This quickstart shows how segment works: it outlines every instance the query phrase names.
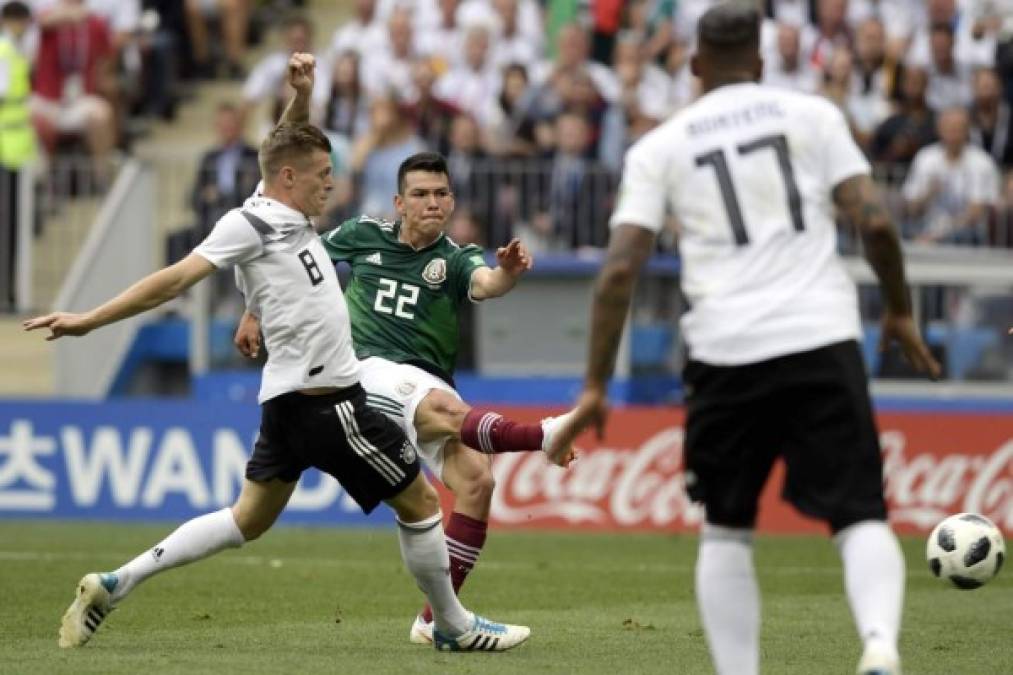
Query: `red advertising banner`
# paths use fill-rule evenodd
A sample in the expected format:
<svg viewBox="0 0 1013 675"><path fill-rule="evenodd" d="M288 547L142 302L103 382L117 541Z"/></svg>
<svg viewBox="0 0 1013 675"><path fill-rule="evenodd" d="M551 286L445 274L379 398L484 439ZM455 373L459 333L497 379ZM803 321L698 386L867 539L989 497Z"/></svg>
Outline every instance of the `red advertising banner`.
<svg viewBox="0 0 1013 675"><path fill-rule="evenodd" d="M580 458L567 470L549 466L540 452L497 455L492 466L497 484L493 499L491 519L495 527L612 530L627 529L669 531L695 530L703 516L701 507L689 501L683 487L682 447L684 411L680 408L629 408L613 410L605 439L598 441L590 432L578 440ZM1013 414L929 413L881 413L879 420L891 523L901 532L927 532L940 520L953 512L979 512L989 517L1008 534L1013 534ZM761 502L759 529L769 532L826 532L822 523L801 516L779 498L783 473L779 465L771 476ZM537 408L511 408L498 411L520 420L533 421L560 411Z"/></svg>

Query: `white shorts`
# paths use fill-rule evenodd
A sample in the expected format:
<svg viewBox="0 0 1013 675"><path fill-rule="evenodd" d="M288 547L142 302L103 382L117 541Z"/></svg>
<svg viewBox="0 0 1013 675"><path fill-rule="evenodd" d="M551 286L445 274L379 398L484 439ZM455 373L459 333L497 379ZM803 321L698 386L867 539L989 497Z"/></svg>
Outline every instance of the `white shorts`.
<svg viewBox="0 0 1013 675"><path fill-rule="evenodd" d="M459 394L443 380L415 366L398 363L376 357L370 357L360 362L360 383L367 393L367 405L384 413L400 426L432 472L442 480L442 471L444 464L444 450L448 437L420 444L414 422L417 407L430 391L435 389L448 392L461 401Z"/></svg>
<svg viewBox="0 0 1013 675"><path fill-rule="evenodd" d="M33 96L30 100L30 109L32 114L44 119L62 133L80 133L87 129L89 121L99 116L104 116L108 117L109 105L105 99L92 95L84 95L69 102L54 101L38 96Z"/></svg>

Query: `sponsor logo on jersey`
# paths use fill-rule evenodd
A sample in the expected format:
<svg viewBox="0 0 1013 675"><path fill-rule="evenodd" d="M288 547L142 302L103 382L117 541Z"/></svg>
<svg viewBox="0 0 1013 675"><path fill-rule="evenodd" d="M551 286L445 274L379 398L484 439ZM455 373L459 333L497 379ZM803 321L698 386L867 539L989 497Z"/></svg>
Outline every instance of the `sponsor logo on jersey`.
<svg viewBox="0 0 1013 675"><path fill-rule="evenodd" d="M405 464L411 464L415 462L417 456L415 449L407 439L402 446L401 451L401 458Z"/></svg>
<svg viewBox="0 0 1013 675"><path fill-rule="evenodd" d="M422 276L425 281L432 285L437 285L443 283L446 278L446 260L441 258L437 258L430 261L423 270Z"/></svg>
<svg viewBox="0 0 1013 675"><path fill-rule="evenodd" d="M371 264L379 266L382 265L382 258L380 252L375 252L365 258L365 262Z"/></svg>

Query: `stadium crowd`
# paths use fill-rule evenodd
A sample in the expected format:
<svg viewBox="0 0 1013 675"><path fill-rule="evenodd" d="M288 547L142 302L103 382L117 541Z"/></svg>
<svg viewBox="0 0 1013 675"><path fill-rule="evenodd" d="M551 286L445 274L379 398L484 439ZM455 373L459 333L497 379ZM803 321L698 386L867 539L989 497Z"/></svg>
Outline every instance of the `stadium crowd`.
<svg viewBox="0 0 1013 675"><path fill-rule="evenodd" d="M337 181L329 214L330 225L358 212L390 216L395 167L408 155L428 147L449 157L458 207L451 235L463 241L496 246L519 234L536 252L603 246L624 150L640 136L694 99L698 92L689 64L696 19L716 0L335 0L352 12L332 35L314 35L314 22L291 0L35 0L5 3L3 12L24 22L14 41L33 67L30 114L45 154L87 150L100 177L114 148L129 148L131 120L144 115L171 117L188 83L215 77L243 80L241 101L221 106L215 115L219 144L202 158L192 198L197 224L177 249L193 245L224 211L242 202L255 169L253 148L244 141L244 128L258 139L281 112L287 54L313 49L319 62L312 118L331 138ZM766 83L828 97L846 114L854 134L886 183L908 240L1013 247L1013 115L1013 4L1007 0L757 0L766 15L762 36ZM280 49L255 61L245 52L269 23L280 31ZM267 100L271 118L256 119L253 112Z"/></svg>

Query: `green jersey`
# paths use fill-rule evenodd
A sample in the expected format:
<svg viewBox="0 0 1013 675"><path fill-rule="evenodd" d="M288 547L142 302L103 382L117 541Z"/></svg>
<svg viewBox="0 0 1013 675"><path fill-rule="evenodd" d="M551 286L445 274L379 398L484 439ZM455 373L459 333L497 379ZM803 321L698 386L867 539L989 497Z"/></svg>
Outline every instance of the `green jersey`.
<svg viewBox="0 0 1013 675"><path fill-rule="evenodd" d="M399 363L420 362L434 367L447 376L453 373L458 352L459 334L458 308L468 300L472 272L486 264L480 248L472 245L461 247L442 234L430 246L417 250L399 240L400 223L360 216L349 220L321 237L331 260L350 263L351 279L345 291L352 328L352 338L358 358L379 357Z"/></svg>

